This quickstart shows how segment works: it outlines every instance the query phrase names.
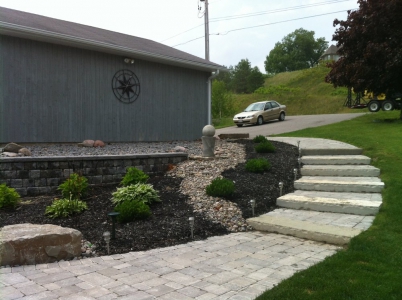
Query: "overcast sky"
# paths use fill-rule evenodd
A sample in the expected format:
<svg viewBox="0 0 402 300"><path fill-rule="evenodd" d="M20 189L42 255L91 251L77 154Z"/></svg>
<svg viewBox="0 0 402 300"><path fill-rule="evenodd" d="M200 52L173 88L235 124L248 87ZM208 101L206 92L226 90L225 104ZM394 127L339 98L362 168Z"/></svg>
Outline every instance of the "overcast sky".
<svg viewBox="0 0 402 300"><path fill-rule="evenodd" d="M258 66L261 72L265 73L264 64L266 57L273 48L276 42L281 41L283 37L299 28L315 31L315 38L324 37L331 45L332 37L335 29L332 24L335 17L344 21L347 17L347 10L359 8L356 0L243 0L209 0L210 61L226 66L235 65L242 59L248 58L253 67ZM0 0L0 6L92 26L153 40L203 58L205 57L204 34L203 2L196 0L173 0L167 1L157 0L47 0ZM240 29L253 26L257 27L246 29ZM250 13L252 17L243 17ZM197 6L201 6L200 13Z"/></svg>

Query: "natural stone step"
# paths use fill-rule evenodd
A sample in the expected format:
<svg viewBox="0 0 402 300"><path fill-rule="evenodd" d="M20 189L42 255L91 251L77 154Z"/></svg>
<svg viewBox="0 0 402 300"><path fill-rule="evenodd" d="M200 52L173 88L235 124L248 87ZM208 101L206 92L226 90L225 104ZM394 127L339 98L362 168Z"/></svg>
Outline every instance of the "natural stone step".
<svg viewBox="0 0 402 300"><path fill-rule="evenodd" d="M338 192L375 193L380 193L384 187L384 183L378 178L374 177L344 177L322 176L304 176L298 180L294 182L294 188L300 190L315 191Z"/></svg>
<svg viewBox="0 0 402 300"><path fill-rule="evenodd" d="M382 199L381 194L363 193L340 193L298 191L288 194L278 198L276 204L280 207L295 209L309 210L327 212L362 215L375 215L377 214L382 203Z"/></svg>
<svg viewBox="0 0 402 300"><path fill-rule="evenodd" d="M359 216L353 215L300 210L284 209L276 209L276 210L258 217L247 219L248 223L256 230L271 232L289 235L301 238L334 244L343 245L348 243L350 239L369 227L375 217L369 216Z"/></svg>
<svg viewBox="0 0 402 300"><path fill-rule="evenodd" d="M371 161L369 157L361 155L318 155L314 156L301 156L301 162L305 165L369 165Z"/></svg>
<svg viewBox="0 0 402 300"><path fill-rule="evenodd" d="M361 155L364 151L360 148L349 148L351 149L343 148L329 148L331 149L324 148L320 149L320 148L311 149L307 148L302 148L301 154L304 155L308 156L312 156L339 155Z"/></svg>
<svg viewBox="0 0 402 300"><path fill-rule="evenodd" d="M381 174L379 169L369 165L304 165L301 169L301 175L306 176L329 176L364 177L377 177Z"/></svg>

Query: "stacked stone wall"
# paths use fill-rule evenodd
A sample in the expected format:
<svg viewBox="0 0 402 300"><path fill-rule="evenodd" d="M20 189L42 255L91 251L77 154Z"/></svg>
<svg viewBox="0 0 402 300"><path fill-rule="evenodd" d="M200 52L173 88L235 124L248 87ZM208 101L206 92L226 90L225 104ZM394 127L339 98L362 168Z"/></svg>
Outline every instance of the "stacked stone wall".
<svg viewBox="0 0 402 300"><path fill-rule="evenodd" d="M28 157L8 158L0 159L0 184L4 184L15 189L22 196L31 196L51 193L55 191L59 185L73 173L79 173L87 178L89 184L94 184L119 183L126 172L128 167L135 167L150 175L160 175L167 171L170 165L174 165L179 163L188 159L188 155L183 153L166 153L161 154L145 154L113 156L91 156L69 157Z"/></svg>

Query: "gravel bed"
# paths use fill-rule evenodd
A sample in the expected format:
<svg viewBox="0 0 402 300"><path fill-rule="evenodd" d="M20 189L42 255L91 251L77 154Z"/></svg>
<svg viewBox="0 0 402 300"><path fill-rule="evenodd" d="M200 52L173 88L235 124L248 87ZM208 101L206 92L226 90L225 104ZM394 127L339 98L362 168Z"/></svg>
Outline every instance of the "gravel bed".
<svg viewBox="0 0 402 300"><path fill-rule="evenodd" d="M75 144L70 143L62 144L31 144L23 145L31 151L32 157L55 156L88 156L111 155L143 154L157 153L182 152L174 149L177 147L184 147L189 155L202 155L202 142L198 140L196 141L183 141L161 142L110 143L107 143L104 148L86 147L80 147Z"/></svg>

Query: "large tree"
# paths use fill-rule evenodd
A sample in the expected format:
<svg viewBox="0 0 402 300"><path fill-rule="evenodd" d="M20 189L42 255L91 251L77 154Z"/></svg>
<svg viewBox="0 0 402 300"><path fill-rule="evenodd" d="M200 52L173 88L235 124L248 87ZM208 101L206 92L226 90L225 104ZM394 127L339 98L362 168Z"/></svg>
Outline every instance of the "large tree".
<svg viewBox="0 0 402 300"><path fill-rule="evenodd" d="M264 81L264 77L257 67L252 68L249 59L242 59L234 68L232 73L232 77L231 88L237 93L251 93L255 90L263 85Z"/></svg>
<svg viewBox="0 0 402 300"><path fill-rule="evenodd" d="M292 71L309 68L315 66L318 62L321 56L328 47L328 43L323 37L315 39L315 31L308 31L302 28L300 28L284 37L281 42L277 42L273 50L271 50L265 61L265 69L268 74L273 74L288 71Z"/></svg>
<svg viewBox="0 0 402 300"><path fill-rule="evenodd" d="M359 9L355 11L349 11L348 16L346 21L334 20L334 26L339 26L336 30L333 39L339 48L338 52L341 56L340 60L328 64L332 69L326 77L326 81L332 83L335 87L340 86L352 87L355 91L360 92L365 90L375 93L387 93L402 92L402 27L401 23L402 15L402 0L358 0Z"/></svg>

